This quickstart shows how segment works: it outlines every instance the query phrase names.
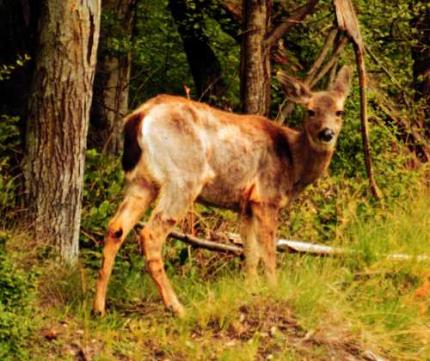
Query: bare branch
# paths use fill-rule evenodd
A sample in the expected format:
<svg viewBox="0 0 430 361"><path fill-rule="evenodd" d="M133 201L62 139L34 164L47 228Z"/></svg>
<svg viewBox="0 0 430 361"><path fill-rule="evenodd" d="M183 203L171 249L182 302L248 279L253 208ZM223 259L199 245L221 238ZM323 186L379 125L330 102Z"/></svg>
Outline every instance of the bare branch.
<svg viewBox="0 0 430 361"><path fill-rule="evenodd" d="M331 57L315 77L313 80L313 74L309 74L306 80L307 83L309 83L311 88L315 86L330 70L333 66L338 60L339 56L346 46L348 42L348 38L346 36L342 36L339 41L338 41L332 54Z"/></svg>
<svg viewBox="0 0 430 361"><path fill-rule="evenodd" d="M337 29L332 29L327 36L324 44L319 55L310 69L305 80L305 83L309 84L314 76L314 75L318 70L321 66L326 58L330 48L333 46L334 40L338 31Z"/></svg>
<svg viewBox="0 0 430 361"><path fill-rule="evenodd" d="M199 238L189 234L183 233L175 230L169 233L169 237L179 240L183 242L192 246L209 250L213 251L229 253L240 255L243 253L243 249L239 246L226 244L212 241ZM141 221L137 226L143 227L146 225Z"/></svg>
<svg viewBox="0 0 430 361"><path fill-rule="evenodd" d="M370 145L368 131L367 108L367 98L366 94L367 84L367 79L364 60L364 53L362 48L359 45L355 44L354 45L359 76L360 92L360 110L361 130L362 134L363 146L365 158L365 164L370 186L371 192L374 197L379 200L381 199L381 193L376 183L373 172L372 163L370 152Z"/></svg>
<svg viewBox="0 0 430 361"><path fill-rule="evenodd" d="M291 16L286 19L280 24L271 31L266 38L265 42L265 46L270 47L274 45L280 38L294 26L299 23L300 23L305 19L307 15L311 14L316 6L319 0L309 0L308 3L298 8L293 12Z"/></svg>
<svg viewBox="0 0 430 361"><path fill-rule="evenodd" d="M241 31L242 13L241 4L230 1L206 0L201 3L201 6L204 6L208 14L219 23L223 31L231 36L236 42L240 42Z"/></svg>
<svg viewBox="0 0 430 361"><path fill-rule="evenodd" d="M395 77L387 68L384 64L383 61L378 58L367 44L364 44L365 49L367 54L369 54L372 59L381 69L390 79L395 86L401 91L402 98L404 102L408 107L411 110L412 106L410 102L405 93L405 89L401 84Z"/></svg>
<svg viewBox="0 0 430 361"><path fill-rule="evenodd" d="M334 0L337 22L340 30L345 31L354 43L354 48L359 77L360 93L360 111L361 129L366 169L369 181L369 184L372 195L377 199L381 199L381 193L377 186L373 172L368 131L367 106L367 97L366 93L367 85L367 78L364 59L364 46L360 31L358 20L351 0Z"/></svg>
<svg viewBox="0 0 430 361"><path fill-rule="evenodd" d="M372 59L383 71L390 79L397 88L401 90L404 90L404 88L400 83L394 76L385 66L381 60L375 55L369 46L365 44L365 49L367 54L369 54Z"/></svg>
<svg viewBox="0 0 430 361"><path fill-rule="evenodd" d="M401 138L410 150L414 152L420 161L424 163L430 161L430 146L426 145L426 141L420 131L413 126L407 119L405 120L389 99L376 87L372 85L371 90L375 95L375 105L385 114L388 119L396 125L398 133L396 136Z"/></svg>

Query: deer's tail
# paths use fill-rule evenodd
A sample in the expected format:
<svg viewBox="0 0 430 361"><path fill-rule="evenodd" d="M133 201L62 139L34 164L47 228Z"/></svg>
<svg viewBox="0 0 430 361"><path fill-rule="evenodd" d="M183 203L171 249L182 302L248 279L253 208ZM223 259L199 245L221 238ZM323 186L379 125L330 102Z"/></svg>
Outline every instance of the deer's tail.
<svg viewBox="0 0 430 361"><path fill-rule="evenodd" d="M139 145L138 140L138 136L144 116L144 112L136 112L131 114L125 119L124 130L124 148L122 160L122 165L125 172L129 172L134 169L139 161L142 154L142 150Z"/></svg>

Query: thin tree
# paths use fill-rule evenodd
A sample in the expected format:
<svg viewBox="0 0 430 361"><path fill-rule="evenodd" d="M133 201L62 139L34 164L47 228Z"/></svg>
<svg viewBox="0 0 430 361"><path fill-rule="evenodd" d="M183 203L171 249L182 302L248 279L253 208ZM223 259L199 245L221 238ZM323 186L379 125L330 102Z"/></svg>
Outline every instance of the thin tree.
<svg viewBox="0 0 430 361"><path fill-rule="evenodd" d="M95 146L106 153L111 154L119 154L122 149L122 120L128 111L129 88L132 57L131 45L136 12L137 0L103 0L103 8L104 18L109 19L101 23L100 38L97 61L93 100L91 110L91 117L89 137L90 146ZM112 43L114 39L120 39L122 46L118 49L113 49Z"/></svg>
<svg viewBox="0 0 430 361"><path fill-rule="evenodd" d="M77 2L73 0L46 0L43 4L38 49L35 61L35 70L32 82L32 92L29 100L26 145L25 172L27 196L31 225L36 239L53 245L62 260L71 263L76 262L78 255L78 247L85 150L94 75L99 34L100 10L100 0L84 0Z"/></svg>
<svg viewBox="0 0 430 361"><path fill-rule="evenodd" d="M241 91L242 109L243 113L260 114L264 115L268 113L270 104L270 87L271 65L270 56L272 48L277 44L281 37L285 35L293 26L299 23L309 14L313 12L319 0L310 0L304 5L294 10L289 17L283 19L275 26L271 26L271 20L272 1L268 0L243 0L242 7L242 37L241 60Z"/></svg>
<svg viewBox="0 0 430 361"><path fill-rule="evenodd" d="M203 8L206 4L200 0L169 0L169 7L176 24L183 43L184 49L194 81L198 98L201 100L214 103L216 98L225 94L226 87L222 77L221 65L212 48L208 37L205 32L205 26Z"/></svg>

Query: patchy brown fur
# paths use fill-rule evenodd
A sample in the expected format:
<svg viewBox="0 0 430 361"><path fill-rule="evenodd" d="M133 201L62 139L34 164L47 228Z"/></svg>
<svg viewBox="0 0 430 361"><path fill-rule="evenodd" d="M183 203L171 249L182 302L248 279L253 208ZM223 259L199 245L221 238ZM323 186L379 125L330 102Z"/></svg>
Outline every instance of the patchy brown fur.
<svg viewBox="0 0 430 361"><path fill-rule="evenodd" d="M190 205L196 201L236 210L241 216L241 235L243 239L247 274L252 277L257 274L257 266L262 262L268 279L273 285L276 281L276 260L275 237L279 210L310 184L323 174L330 162L341 126L340 112L348 91L349 69L342 69L334 86L327 91L312 93L303 83L281 74L280 79L286 86L288 94L304 104L310 112L301 132L277 125L262 116L233 114L216 109L204 104L176 96L160 95L148 101L125 119L125 146L123 162L127 183L125 198L109 225L103 252L103 262L97 283L94 310L103 313L105 306L105 295L115 256L127 234L154 200L158 199L155 209L140 236L149 271L167 307L177 314L183 314L183 309L175 294L165 273L161 255L162 247L170 230L185 214ZM287 88L290 81L295 81L295 95Z"/></svg>

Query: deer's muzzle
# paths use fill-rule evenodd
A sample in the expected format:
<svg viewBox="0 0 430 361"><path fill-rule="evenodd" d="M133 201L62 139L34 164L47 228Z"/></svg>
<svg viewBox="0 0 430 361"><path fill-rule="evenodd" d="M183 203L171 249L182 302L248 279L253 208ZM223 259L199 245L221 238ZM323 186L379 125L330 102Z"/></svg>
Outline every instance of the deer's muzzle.
<svg viewBox="0 0 430 361"><path fill-rule="evenodd" d="M323 142L328 143L329 143L333 140L335 136L335 132L331 129L329 128L325 128L319 132L318 135L318 139Z"/></svg>

